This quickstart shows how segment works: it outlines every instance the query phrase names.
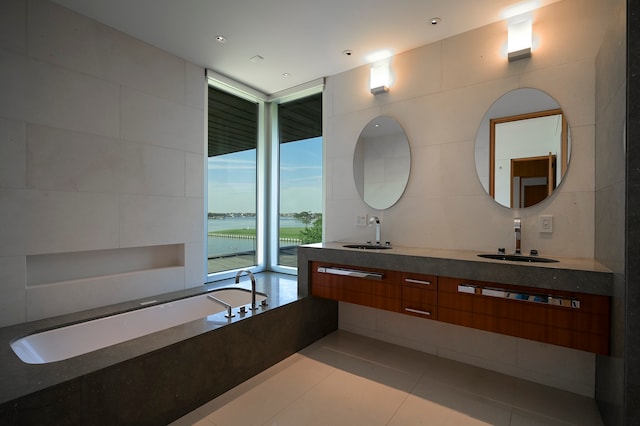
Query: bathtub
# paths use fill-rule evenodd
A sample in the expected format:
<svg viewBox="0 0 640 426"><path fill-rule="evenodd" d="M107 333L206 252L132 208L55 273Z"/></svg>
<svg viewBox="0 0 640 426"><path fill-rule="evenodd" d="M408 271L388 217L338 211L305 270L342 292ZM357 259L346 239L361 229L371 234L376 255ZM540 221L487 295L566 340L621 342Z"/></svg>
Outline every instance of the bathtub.
<svg viewBox="0 0 640 426"><path fill-rule="evenodd" d="M192 321L202 319L213 321L225 320L225 316L216 315L227 310L219 300L235 308L251 304L251 291L239 288L224 288L195 296L146 307L122 313L35 333L12 341L10 345L15 354L26 364L44 364L67 359ZM267 295L261 293L256 293L256 305L267 299ZM217 301L208 296L213 296Z"/></svg>

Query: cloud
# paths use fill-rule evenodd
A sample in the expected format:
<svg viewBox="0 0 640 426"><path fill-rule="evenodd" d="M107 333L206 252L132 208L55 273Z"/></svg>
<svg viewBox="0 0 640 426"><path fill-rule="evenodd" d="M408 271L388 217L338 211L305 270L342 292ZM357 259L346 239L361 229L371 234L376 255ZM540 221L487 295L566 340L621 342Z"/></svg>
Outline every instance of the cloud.
<svg viewBox="0 0 640 426"><path fill-rule="evenodd" d="M208 170L220 171L222 170L226 171L241 170L256 170L256 161L227 158L219 157L213 157L208 159Z"/></svg>
<svg viewBox="0 0 640 426"><path fill-rule="evenodd" d="M280 169L281 171L294 172L308 170L322 170L322 166L314 165L289 165L287 164L283 165L281 163Z"/></svg>

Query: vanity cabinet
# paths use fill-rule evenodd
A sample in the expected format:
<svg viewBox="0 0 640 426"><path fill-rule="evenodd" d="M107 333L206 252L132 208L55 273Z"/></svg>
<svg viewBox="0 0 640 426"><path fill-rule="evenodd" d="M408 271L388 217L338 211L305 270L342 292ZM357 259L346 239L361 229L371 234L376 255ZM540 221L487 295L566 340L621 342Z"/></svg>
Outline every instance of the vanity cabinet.
<svg viewBox="0 0 640 426"><path fill-rule="evenodd" d="M602 354L609 354L610 300L608 296L510 285L430 275L312 261L310 265L310 289L313 296L327 298L488 331Z"/></svg>
<svg viewBox="0 0 640 426"><path fill-rule="evenodd" d="M438 317L440 321L562 346L603 354L609 354L609 297L589 294L506 285L486 282L443 277L439 277L438 286Z"/></svg>

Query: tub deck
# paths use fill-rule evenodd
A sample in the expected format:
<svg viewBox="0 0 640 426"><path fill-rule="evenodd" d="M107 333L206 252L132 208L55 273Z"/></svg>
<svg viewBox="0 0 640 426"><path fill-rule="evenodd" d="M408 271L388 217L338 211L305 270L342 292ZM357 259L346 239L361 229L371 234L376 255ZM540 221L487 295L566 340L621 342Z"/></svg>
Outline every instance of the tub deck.
<svg viewBox="0 0 640 426"><path fill-rule="evenodd" d="M251 303L251 291L236 287L228 287L218 290L213 290L205 294L201 294L164 303L156 303L147 307L147 302L143 303L143 308L36 333L21 338L12 342L11 347L23 362L30 364L44 364L64 360L190 322L207 318L208 321L220 321L218 313L226 310L222 303L227 303L234 308ZM256 299L258 303L266 299L265 295L258 293Z"/></svg>
<svg viewBox="0 0 640 426"><path fill-rule="evenodd" d="M125 424L150 424L167 423L243 381L337 328L337 305L323 300L299 297L297 277L283 274L263 273L256 275L258 291L268 295L269 306L256 312L227 319L224 311L216 314L220 318L197 320L69 359L48 364L25 364L11 351L10 342L14 339L42 330L137 308L143 300L7 327L0 329L0 424L10 424L42 421L51 423L80 424L86 421ZM194 289L153 297L160 303L201 293L211 289L235 286L232 278ZM250 282L241 282L240 287L248 288Z"/></svg>

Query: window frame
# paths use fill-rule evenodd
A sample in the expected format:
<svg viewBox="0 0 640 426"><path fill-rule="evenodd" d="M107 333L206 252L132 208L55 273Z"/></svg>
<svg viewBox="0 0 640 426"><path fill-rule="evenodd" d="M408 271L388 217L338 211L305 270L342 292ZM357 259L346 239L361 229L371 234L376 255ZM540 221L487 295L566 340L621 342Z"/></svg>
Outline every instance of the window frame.
<svg viewBox="0 0 640 426"><path fill-rule="evenodd" d="M254 89L207 69L206 76L207 83L206 90L210 86L246 100L254 102L258 105L258 134L256 152L256 266L212 273L208 273L207 244L208 187L207 166L208 157L207 138L205 138L204 211L205 232L204 247L205 283L231 278L240 270L249 270L254 273L269 271L297 275L297 267L278 265L280 200L279 191L280 182L279 173L279 164L278 105L284 103L324 92L324 79L319 79L269 96ZM205 107L205 119L209 111ZM205 123L205 135L208 130Z"/></svg>
<svg viewBox="0 0 640 426"><path fill-rule="evenodd" d="M271 164L272 176L275 178L270 187L270 195L278 195L269 197L270 204L269 211L272 215L269 225L269 229L273 233L270 237L268 251L270 255L268 269L272 271L297 275L297 267L292 267L279 264L279 248L280 206L281 197L280 188L280 151L279 126L278 105L315 95L323 92L324 85L320 86L315 86L302 90L299 89L289 93L283 94L272 100L270 107L271 125L271 141L270 145L272 150ZM323 158L324 156L324 139L323 141Z"/></svg>

